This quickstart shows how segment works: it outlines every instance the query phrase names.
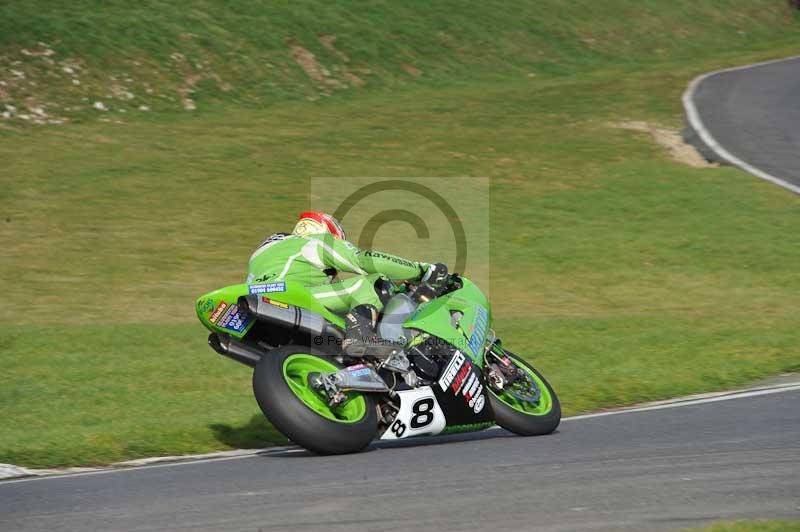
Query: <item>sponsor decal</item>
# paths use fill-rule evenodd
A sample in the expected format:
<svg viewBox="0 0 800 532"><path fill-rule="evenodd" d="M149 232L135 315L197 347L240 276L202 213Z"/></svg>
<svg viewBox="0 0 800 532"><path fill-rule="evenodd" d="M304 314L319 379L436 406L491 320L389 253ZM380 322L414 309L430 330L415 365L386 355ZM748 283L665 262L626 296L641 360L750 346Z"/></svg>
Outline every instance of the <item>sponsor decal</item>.
<svg viewBox="0 0 800 532"><path fill-rule="evenodd" d="M471 371L470 382L462 388L464 400L468 405L477 415L483 408L485 401L483 394L483 387L473 371L472 373ZM454 390L457 396L459 391Z"/></svg>
<svg viewBox="0 0 800 532"><path fill-rule="evenodd" d="M351 366L347 368L350 375L354 377L358 377L368 375L371 373L371 369L365 365L359 364L360 365Z"/></svg>
<svg viewBox="0 0 800 532"><path fill-rule="evenodd" d="M470 380L465 387L465 396L469 398L475 396L477 391L480 386L480 382L474 372L471 376Z"/></svg>
<svg viewBox="0 0 800 532"><path fill-rule="evenodd" d="M485 399L482 393L483 388L472 365L470 364L465 364L458 373L452 383L451 388L455 396L462 395L467 404L476 414L483 410Z"/></svg>
<svg viewBox="0 0 800 532"><path fill-rule="evenodd" d="M198 302L198 308L199 312L201 312L205 314L212 313L214 309L214 305L212 299L203 299Z"/></svg>
<svg viewBox="0 0 800 532"><path fill-rule="evenodd" d="M285 303L272 300L266 297L262 296L262 302L285 309L289 309L289 305Z"/></svg>
<svg viewBox="0 0 800 532"><path fill-rule="evenodd" d="M274 277L274 274L265 274L253 280L254 283L266 283L270 278Z"/></svg>
<svg viewBox="0 0 800 532"><path fill-rule="evenodd" d="M473 410L476 414L480 413L483 409L485 404L485 395L481 395L475 398L475 402L470 406L473 406Z"/></svg>
<svg viewBox="0 0 800 532"><path fill-rule="evenodd" d="M209 320L212 323L216 323L223 314L228 307L228 303L222 301L214 310Z"/></svg>
<svg viewBox="0 0 800 532"><path fill-rule="evenodd" d="M472 374L470 365L466 363L461 369L456 376L452 384L451 388L453 392L457 395L461 391L466 380L468 376Z"/></svg>
<svg viewBox="0 0 800 532"><path fill-rule="evenodd" d="M269 293L286 292L286 286L285 282L273 282L275 283L258 284L254 284L249 286L249 294L262 294Z"/></svg>
<svg viewBox="0 0 800 532"><path fill-rule="evenodd" d="M239 309L238 305L232 305L219 321L217 325L223 328L240 333L243 332L249 323L250 319L248 315L243 311Z"/></svg>
<svg viewBox="0 0 800 532"><path fill-rule="evenodd" d="M473 331L468 342L469 349L476 355L480 355L480 348L482 347L485 337L486 330L488 326L488 314L485 308L478 306L476 309L476 313Z"/></svg>
<svg viewBox="0 0 800 532"><path fill-rule="evenodd" d="M475 385L478 381L478 377L476 376L474 371L470 371L469 377L464 385L464 395L469 396L473 394L470 390L474 391L477 386Z"/></svg>
<svg viewBox="0 0 800 532"><path fill-rule="evenodd" d="M438 383L442 391L447 390L453 382L462 366L463 366L466 359L464 354L457 350L451 358Z"/></svg>
<svg viewBox="0 0 800 532"><path fill-rule="evenodd" d="M485 401L484 388L476 371L471 363L467 362L465 355L459 351L456 351L444 371L438 383L442 391L450 389L455 396L462 396L464 401L473 411L476 415L484 409Z"/></svg>
<svg viewBox="0 0 800 532"><path fill-rule="evenodd" d="M386 260L405 266L412 268L415 267L414 263L396 256L381 252L375 251L365 251L363 256Z"/></svg>

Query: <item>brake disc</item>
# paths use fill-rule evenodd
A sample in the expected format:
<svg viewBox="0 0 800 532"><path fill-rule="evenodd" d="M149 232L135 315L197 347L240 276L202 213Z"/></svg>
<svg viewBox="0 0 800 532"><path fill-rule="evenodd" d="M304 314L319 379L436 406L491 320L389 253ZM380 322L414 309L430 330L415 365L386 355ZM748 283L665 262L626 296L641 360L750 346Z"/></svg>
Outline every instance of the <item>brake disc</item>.
<svg viewBox="0 0 800 532"><path fill-rule="evenodd" d="M526 402L537 403L541 396L541 390L535 381L523 370L524 376L523 378L518 378L512 383L507 384L504 391L519 400Z"/></svg>

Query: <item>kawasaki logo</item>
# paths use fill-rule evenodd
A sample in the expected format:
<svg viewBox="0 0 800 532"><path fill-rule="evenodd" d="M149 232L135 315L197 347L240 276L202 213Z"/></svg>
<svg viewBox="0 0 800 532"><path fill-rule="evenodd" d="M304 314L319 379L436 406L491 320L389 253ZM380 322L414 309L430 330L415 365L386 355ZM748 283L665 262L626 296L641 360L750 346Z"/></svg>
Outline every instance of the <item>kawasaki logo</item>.
<svg viewBox="0 0 800 532"><path fill-rule="evenodd" d="M403 266L414 267L413 263L409 261L396 256L385 253L370 250L365 252L364 254L366 257L370 257L378 259L382 259L397 263L403 265Z"/></svg>

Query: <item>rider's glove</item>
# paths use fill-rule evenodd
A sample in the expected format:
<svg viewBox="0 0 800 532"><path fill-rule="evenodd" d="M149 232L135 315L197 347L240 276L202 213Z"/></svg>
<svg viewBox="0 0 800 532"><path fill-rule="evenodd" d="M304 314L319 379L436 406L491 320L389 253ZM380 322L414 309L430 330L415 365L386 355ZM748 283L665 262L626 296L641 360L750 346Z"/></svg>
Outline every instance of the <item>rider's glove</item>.
<svg viewBox="0 0 800 532"><path fill-rule="evenodd" d="M447 266L441 263L429 264L427 270L421 279L421 282L436 288L441 288L445 286L449 278L448 270Z"/></svg>

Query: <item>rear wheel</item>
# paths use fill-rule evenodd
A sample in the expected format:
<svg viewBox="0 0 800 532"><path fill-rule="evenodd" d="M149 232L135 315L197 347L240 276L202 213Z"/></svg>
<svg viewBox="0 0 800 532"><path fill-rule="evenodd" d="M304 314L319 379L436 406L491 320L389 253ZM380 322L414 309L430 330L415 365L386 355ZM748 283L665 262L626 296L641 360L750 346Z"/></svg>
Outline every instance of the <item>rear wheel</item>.
<svg viewBox="0 0 800 532"><path fill-rule="evenodd" d="M552 432L558 427L561 417L560 403L555 392L545 378L531 365L520 357L507 351L502 352L509 357L516 366L525 372L524 378L498 392L490 388L489 398L494 414L496 422L499 426L517 434L525 436L532 436L548 434Z"/></svg>
<svg viewBox="0 0 800 532"><path fill-rule="evenodd" d="M253 388L256 399L263 413L272 424L292 441L313 452L320 454L339 454L356 452L368 446L377 433L377 415L372 397L354 392L348 393L348 400L339 406L331 407L325 395L311 386L309 377L316 373L326 373L338 371L342 367L330 356L316 349L303 346L286 346L272 350L260 359L253 374Z"/></svg>

